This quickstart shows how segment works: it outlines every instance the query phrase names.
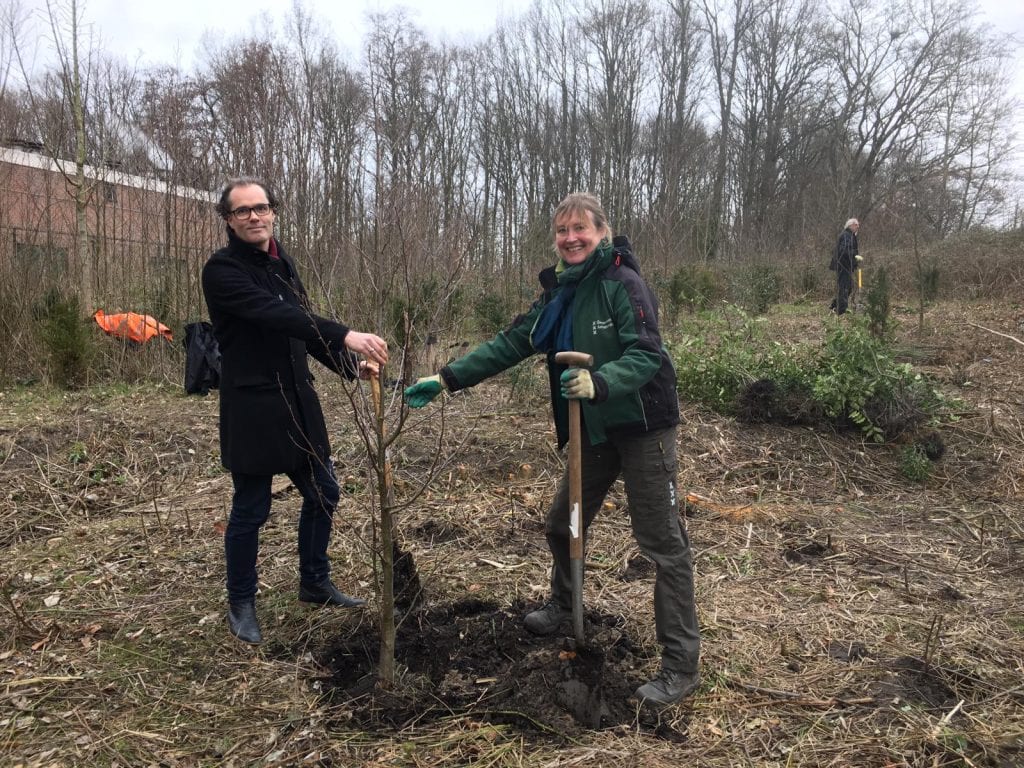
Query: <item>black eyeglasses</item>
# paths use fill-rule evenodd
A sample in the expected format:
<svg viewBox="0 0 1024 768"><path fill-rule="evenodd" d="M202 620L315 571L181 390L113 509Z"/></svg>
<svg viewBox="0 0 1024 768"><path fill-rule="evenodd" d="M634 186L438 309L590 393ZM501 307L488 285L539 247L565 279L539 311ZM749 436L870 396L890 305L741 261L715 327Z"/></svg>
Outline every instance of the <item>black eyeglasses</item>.
<svg viewBox="0 0 1024 768"><path fill-rule="evenodd" d="M242 206L232 210L228 213L237 220L244 220L249 218L253 212L260 217L266 216L272 211L272 207L267 203L255 205L251 207L247 206Z"/></svg>

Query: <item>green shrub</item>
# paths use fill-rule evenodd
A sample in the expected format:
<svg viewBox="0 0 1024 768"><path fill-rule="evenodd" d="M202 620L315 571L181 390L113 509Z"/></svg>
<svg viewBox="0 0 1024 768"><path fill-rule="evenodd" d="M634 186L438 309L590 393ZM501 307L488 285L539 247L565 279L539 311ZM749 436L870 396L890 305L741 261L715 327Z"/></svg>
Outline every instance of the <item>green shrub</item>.
<svg viewBox="0 0 1024 768"><path fill-rule="evenodd" d="M920 265L917 271L917 285L920 297L926 302L934 302L938 297L940 286L940 271L937 265L932 264L930 265Z"/></svg>
<svg viewBox="0 0 1024 768"><path fill-rule="evenodd" d="M797 283L796 287L798 295L803 296L813 295L817 293L821 277L820 270L817 265L813 266L805 264L800 270L797 276Z"/></svg>
<svg viewBox="0 0 1024 768"><path fill-rule="evenodd" d="M39 339L47 354L50 375L55 385L65 389L77 389L87 382L90 362L93 355L92 337L87 322L83 319L80 301L77 296L64 294L52 287L34 308L33 313Z"/></svg>
<svg viewBox="0 0 1024 768"><path fill-rule="evenodd" d="M752 379L746 372L751 361L741 345L724 345L710 351L704 340L686 340L674 353L677 370L677 387L680 395L685 399L702 403L722 413L731 413L737 396L741 388Z"/></svg>
<svg viewBox="0 0 1024 768"><path fill-rule="evenodd" d="M720 412L738 415L746 421L776 420L794 424L821 418L840 426L855 425L868 437L879 442L913 430L940 410L942 400L932 387L908 365L895 363L886 342L871 335L863 318L851 318L848 323L832 324L820 349L805 345L789 345L765 339L756 321L742 315L741 325L724 327L709 318L704 327L671 348L677 369L679 396L706 405Z"/></svg>
<svg viewBox="0 0 1024 768"><path fill-rule="evenodd" d="M681 327L683 340L672 345L671 350L677 369L678 392L686 399L705 404L722 413L736 413L740 393L754 381L769 378L784 398L809 388L807 351L764 338L762 321L750 317L742 308L731 306L719 313L700 315L694 322Z"/></svg>
<svg viewBox="0 0 1024 768"><path fill-rule="evenodd" d="M720 280L714 271L699 265L682 265L670 278L667 288L671 313L674 317L682 309L692 312L706 309L724 295Z"/></svg>
<svg viewBox="0 0 1024 768"><path fill-rule="evenodd" d="M513 302L502 293L484 290L473 300L473 318L477 331L484 336L493 336L507 327L512 320L518 308L513 306Z"/></svg>
<svg viewBox="0 0 1024 768"><path fill-rule="evenodd" d="M902 475L912 481L922 483L930 478L932 471L932 462L921 448L916 445L903 447L900 456L900 470Z"/></svg>
<svg viewBox="0 0 1024 768"><path fill-rule="evenodd" d="M389 334L400 345L405 345L405 319L407 314L410 325L413 329L431 329L447 325L453 317L460 317L463 310L464 297L458 288L444 293L446 287L435 277L430 277L415 285L410 296L392 296L387 303Z"/></svg>
<svg viewBox="0 0 1024 768"><path fill-rule="evenodd" d="M886 436L883 426L871 417L871 411L892 407L898 410L901 403L911 403L915 411L928 403L937 402L937 397L909 365L896 363L886 342L873 336L868 330L866 322L860 318L853 318L850 322L835 325L828 331L813 386L816 399L822 403L826 415L839 422L846 419L859 427L871 439L881 443Z"/></svg>
<svg viewBox="0 0 1024 768"><path fill-rule="evenodd" d="M875 338L882 339L887 338L893 330L893 321L891 317L890 286L887 272L884 266L878 269L866 295L866 312L869 319L868 327L869 331Z"/></svg>
<svg viewBox="0 0 1024 768"><path fill-rule="evenodd" d="M734 275L733 290L733 295L737 303L756 315L766 314L771 307L780 301L782 293L782 282L778 269L769 265L759 265L742 268Z"/></svg>
<svg viewBox="0 0 1024 768"><path fill-rule="evenodd" d="M536 357L514 366L499 375L508 383L508 396L509 402L520 403L534 403L541 407L549 398L549 383L546 366L542 363L542 358Z"/></svg>
<svg viewBox="0 0 1024 768"><path fill-rule="evenodd" d="M737 395L742 388L757 378L756 361L753 351L756 345L750 342L757 329L743 311L733 307L724 317L702 314L695 333L684 333L682 341L669 347L677 368L677 389L684 399L702 403L722 413L732 413ZM737 313L740 323L736 327L729 325L732 313Z"/></svg>

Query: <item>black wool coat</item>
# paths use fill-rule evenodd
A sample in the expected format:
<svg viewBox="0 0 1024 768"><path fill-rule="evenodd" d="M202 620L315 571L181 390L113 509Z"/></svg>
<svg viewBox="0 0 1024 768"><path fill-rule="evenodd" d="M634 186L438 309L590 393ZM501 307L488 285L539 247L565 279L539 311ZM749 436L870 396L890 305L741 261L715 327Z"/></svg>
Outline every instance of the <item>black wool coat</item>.
<svg viewBox="0 0 1024 768"><path fill-rule="evenodd" d="M840 235L838 239L835 252L837 267L837 272L844 272L851 275L856 265L855 257L859 252L857 235L850 229L846 228Z"/></svg>
<svg viewBox="0 0 1024 768"><path fill-rule="evenodd" d="M220 410L220 434L222 463L229 471L247 474L274 474L294 470L312 458L326 459L331 452L321 405L314 388L306 356L311 355L327 367L351 379L357 375L357 360L343 345L349 329L342 324L313 314L293 261L278 244L277 259L229 233L229 244L211 256L202 270L202 285L214 333L221 351Z"/></svg>

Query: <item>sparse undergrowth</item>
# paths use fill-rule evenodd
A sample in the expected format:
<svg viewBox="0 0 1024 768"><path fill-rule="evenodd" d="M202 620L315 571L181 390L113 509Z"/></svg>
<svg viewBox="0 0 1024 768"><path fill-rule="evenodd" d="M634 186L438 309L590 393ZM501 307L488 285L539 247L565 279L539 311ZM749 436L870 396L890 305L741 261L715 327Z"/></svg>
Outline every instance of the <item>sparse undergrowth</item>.
<svg viewBox="0 0 1024 768"><path fill-rule="evenodd" d="M223 623L222 530L231 483L216 461L216 398L187 398L169 387L4 391L0 397L0 547L0 661L0 764L25 766L486 765L919 766L1017 766L1024 758L1024 698L1020 686L1024 641L1019 555L1024 539L1020 490L1024 475L1020 352L1009 342L964 324L966 320L1009 332L1010 317L988 307L947 307L930 317L935 333L917 340L918 366L965 400L957 423L942 427L947 451L926 480L907 479L894 458L905 448L861 441L856 433L763 424L748 426L684 402L679 475L696 562L698 603L704 636L702 685L691 702L667 711L660 729L639 718L594 731L554 715L540 721L511 696L502 715L486 705L515 669L524 680L531 671L500 655L516 648L514 620L547 593L543 514L561 463L552 450L547 414L512 398L498 381L445 400L446 421L466 447L399 522L427 593L426 613L408 617L403 629L412 636L444 629L445 659L408 671L394 692L397 704L456 686L468 704L441 715L442 702L406 709L390 727L369 708L385 701L344 694L336 684L346 671L336 649L373 641L372 613L314 610L295 600L294 535L299 498L283 482L263 539L258 607L268 641L256 651L231 642ZM622 492L616 488L590 534L586 582L588 610L628 644L630 665L609 691L653 673L657 656L650 605L653 572L633 547ZM371 594L367 504L359 447L343 406L328 408L343 494L332 551L336 579L354 592ZM396 489L406 494L430 463L435 420L417 414L417 423L395 452ZM775 334L793 339L821 335L820 317L796 313L769 315ZM458 660L478 662L489 641L496 649L492 674ZM561 651L564 636L533 649L546 661ZM345 402L334 384L320 377L325 404ZM450 606L485 606L470 625Z"/></svg>

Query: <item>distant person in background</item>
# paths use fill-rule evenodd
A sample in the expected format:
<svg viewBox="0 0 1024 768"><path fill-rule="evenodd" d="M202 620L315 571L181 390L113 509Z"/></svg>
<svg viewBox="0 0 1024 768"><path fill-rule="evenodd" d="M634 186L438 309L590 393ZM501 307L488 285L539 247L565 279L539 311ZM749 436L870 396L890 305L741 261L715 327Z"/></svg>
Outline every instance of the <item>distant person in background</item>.
<svg viewBox="0 0 1024 768"><path fill-rule="evenodd" d="M836 295L831 304L831 309L838 315L842 315L847 311L851 292L853 288L854 271L860 259L857 234L859 230L859 221L855 218L851 218L846 223L843 231L838 239L832 261L837 281Z"/></svg>
<svg viewBox="0 0 1024 768"><path fill-rule="evenodd" d="M220 437L222 462L233 478L233 497L225 538L226 580L229 630L238 639L255 645L263 641L255 610L259 532L270 514L272 476L286 473L303 497L298 523L299 601L353 608L366 602L340 592L331 581L328 545L340 490L334 475L325 421L307 361L307 354L348 379L373 377L388 358L387 343L376 335L351 330L341 323L313 314L294 263L273 235L278 201L264 182L243 177L227 183L216 209L226 223L228 243L209 258L202 272L202 285L213 329L221 354Z"/></svg>

